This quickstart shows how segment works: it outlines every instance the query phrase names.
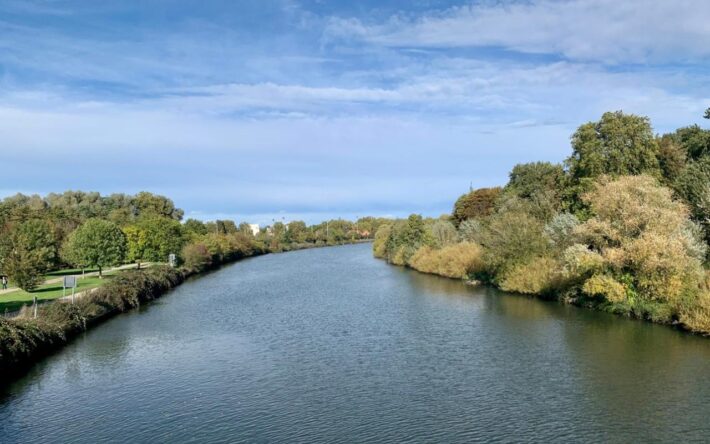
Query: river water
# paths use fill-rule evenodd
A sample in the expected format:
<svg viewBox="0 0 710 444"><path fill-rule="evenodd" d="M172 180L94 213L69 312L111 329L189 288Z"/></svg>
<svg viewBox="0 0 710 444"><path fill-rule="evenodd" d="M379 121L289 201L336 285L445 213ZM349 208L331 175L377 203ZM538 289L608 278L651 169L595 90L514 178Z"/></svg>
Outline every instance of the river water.
<svg viewBox="0 0 710 444"><path fill-rule="evenodd" d="M710 341L667 328L483 288L472 289L456 281L419 274L372 259L369 244L300 251L248 259L186 283L154 303L115 318L94 329L33 368L25 378L0 388L0 443L79 442L443 442L589 442L706 441L710 439Z"/></svg>

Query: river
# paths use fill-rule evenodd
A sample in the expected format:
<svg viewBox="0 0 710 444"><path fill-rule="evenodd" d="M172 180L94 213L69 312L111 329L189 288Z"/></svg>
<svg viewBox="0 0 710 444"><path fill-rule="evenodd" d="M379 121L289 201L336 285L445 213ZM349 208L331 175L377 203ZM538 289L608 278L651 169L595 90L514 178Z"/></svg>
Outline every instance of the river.
<svg viewBox="0 0 710 444"><path fill-rule="evenodd" d="M598 442L701 441L710 439L710 341L671 329L569 306L465 285L457 281L425 275L386 264L373 258L368 244L269 255L242 261L187 282L160 299L133 312L117 316L85 334L32 369L24 378L0 388L0 441L4 443L79 442L411 442Z"/></svg>

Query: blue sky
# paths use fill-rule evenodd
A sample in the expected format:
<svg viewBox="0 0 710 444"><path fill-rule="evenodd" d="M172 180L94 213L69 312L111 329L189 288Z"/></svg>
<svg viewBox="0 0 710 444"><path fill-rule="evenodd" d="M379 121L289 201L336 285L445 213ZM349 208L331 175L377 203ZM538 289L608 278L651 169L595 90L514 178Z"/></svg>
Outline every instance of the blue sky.
<svg viewBox="0 0 710 444"><path fill-rule="evenodd" d="M211 1L0 1L0 195L49 192L75 189L130 193L146 190L170 196L191 217L206 219L221 217L265 223L274 218L299 219L315 222L325 218L420 213L433 216L449 211L455 198L470 187L504 184L513 164L536 160L562 161L569 153L569 136L580 123L599 118L604 111L620 109L649 116L657 133L702 121L702 111L710 105L710 3L704 0L492 1L376 0L360 1L297 0Z"/></svg>

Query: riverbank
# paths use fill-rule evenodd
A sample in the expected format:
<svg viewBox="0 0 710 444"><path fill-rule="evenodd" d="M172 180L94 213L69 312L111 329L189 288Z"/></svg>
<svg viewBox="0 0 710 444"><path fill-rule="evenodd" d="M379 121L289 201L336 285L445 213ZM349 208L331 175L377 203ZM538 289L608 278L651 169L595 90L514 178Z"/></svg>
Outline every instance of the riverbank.
<svg viewBox="0 0 710 444"><path fill-rule="evenodd" d="M0 387L0 433L3 443L54 442L91 443L120 441L129 435L136 442L340 442L344 437L355 442L437 441L450 443L478 441L515 441L522 434L537 442L575 441L671 442L677 440L703 442L710 392L710 341L644 322L624 322L606 313L507 294L487 287L467 288L459 281L421 274L373 259L368 244L260 256L187 280L156 301L113 318L80 335L60 351L34 365L26 375Z"/></svg>
<svg viewBox="0 0 710 444"><path fill-rule="evenodd" d="M555 300L567 304L588 309L607 312L625 317L669 326L688 333L710 338L710 331L702 328L693 328L693 326L676 319L669 321L662 319L657 319L631 316L627 313L620 313L612 309L602 301L598 301L556 293L527 293L501 288L492 282L485 282L471 277L465 273L466 267L472 267L477 260L475 254L467 258L455 260L447 263L447 256L441 255L438 262L440 265L432 267L431 262L423 261L402 262L398 263L389 261L385 258L375 254L376 258L384 260L392 265L408 268L420 273L433 275L455 280L462 280L469 286L489 286L508 293L534 297L545 300ZM710 320L710 304L702 312L696 314Z"/></svg>
<svg viewBox="0 0 710 444"><path fill-rule="evenodd" d="M71 295L72 290L63 288L62 281L63 277L56 277L47 280L35 290L29 292L16 288L10 289L0 293L0 315L7 317L13 317L17 315L22 308L31 306L36 296L38 304L50 303L67 297L67 295ZM77 286L75 290L77 296L87 291L91 291L106 284L110 278L123 271L135 268L139 268L137 264L127 264L103 271L103 278L98 278L98 271L82 274L80 271L74 275L77 279ZM140 266L147 268L153 265L152 263L144 263Z"/></svg>
<svg viewBox="0 0 710 444"><path fill-rule="evenodd" d="M196 271L185 269L175 269L165 266L159 266L148 269L126 271L117 276L110 282L82 298L78 299L74 304L64 301L41 305L37 309L37 319L23 316L12 319L0 319L0 375L10 377L22 374L35 362L63 346L80 333L108 318L117 314L137 307L141 304L159 297L182 282Z"/></svg>
<svg viewBox="0 0 710 444"><path fill-rule="evenodd" d="M72 303L68 301L60 301L39 305L37 319L29 316L30 310L26 310L29 315L11 319L0 319L0 376L4 378L9 377L16 377L24 373L32 365L46 356L60 349L79 334L113 316L136 308L142 304L158 298L190 277L197 276L243 259L273 253L268 251L255 250L251 254L232 258L222 263L214 263L201 268L159 266L138 270L126 270L115 276L111 281ZM371 239L327 245L308 244L290 246L289 251L359 243L371 242Z"/></svg>

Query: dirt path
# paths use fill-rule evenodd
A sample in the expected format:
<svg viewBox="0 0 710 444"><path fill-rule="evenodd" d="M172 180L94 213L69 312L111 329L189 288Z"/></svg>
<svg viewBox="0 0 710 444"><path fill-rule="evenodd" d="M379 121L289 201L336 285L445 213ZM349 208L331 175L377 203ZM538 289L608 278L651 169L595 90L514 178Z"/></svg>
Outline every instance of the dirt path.
<svg viewBox="0 0 710 444"><path fill-rule="evenodd" d="M103 273L107 273L115 271L137 268L137 264L128 264L104 270L103 269ZM41 285L46 285L63 282L64 275L59 277L52 278L45 280ZM21 290L16 287L11 287L5 290L0 290L0 296ZM73 275L80 278L85 277L98 276L99 271ZM152 263L146 263L141 263L141 267L148 267L152 265Z"/></svg>

